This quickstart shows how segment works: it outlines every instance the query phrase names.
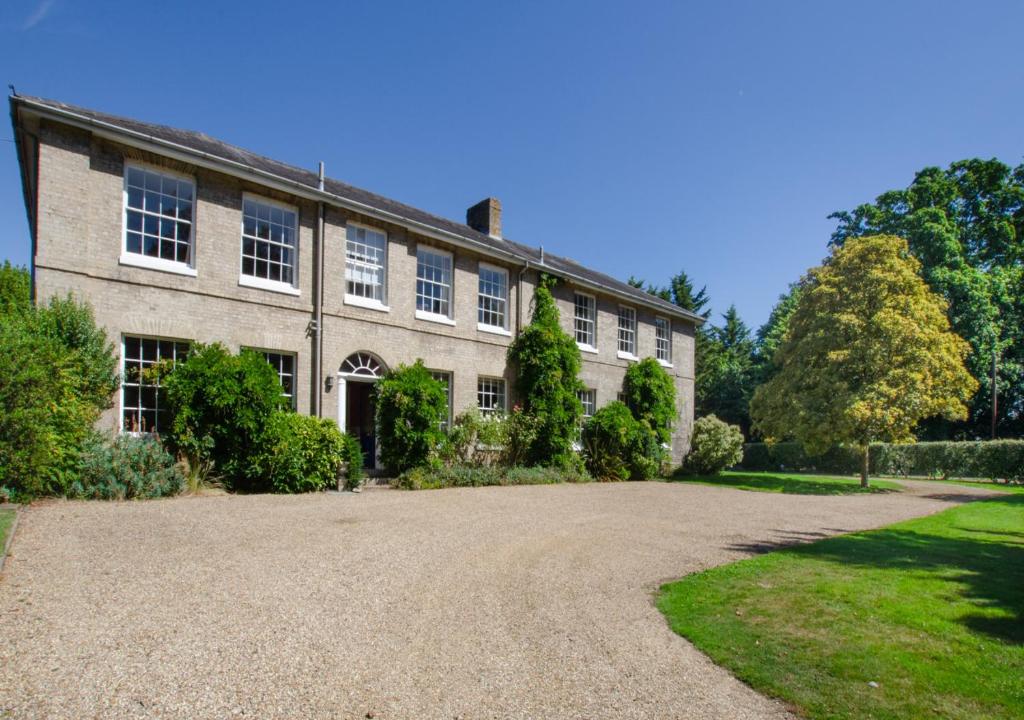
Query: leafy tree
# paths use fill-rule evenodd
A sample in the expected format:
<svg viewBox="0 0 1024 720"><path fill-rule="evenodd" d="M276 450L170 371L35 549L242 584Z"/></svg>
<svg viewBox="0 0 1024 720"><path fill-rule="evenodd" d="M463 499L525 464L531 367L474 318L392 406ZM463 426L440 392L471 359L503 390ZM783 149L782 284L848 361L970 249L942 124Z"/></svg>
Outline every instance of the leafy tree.
<svg viewBox="0 0 1024 720"><path fill-rule="evenodd" d="M12 265L9 261L5 260L0 269L0 317L6 317L27 312L31 309L31 280L29 272L25 268Z"/></svg>
<svg viewBox="0 0 1024 720"><path fill-rule="evenodd" d="M110 407L117 384L117 359L104 331L96 326L91 309L69 297L53 299L46 305L37 309L26 303L26 271L5 267L0 273L0 294L6 299L0 305L0 379L0 487L7 490L1 493L29 497L48 494L65 494L77 478L82 450L94 424L102 411Z"/></svg>
<svg viewBox="0 0 1024 720"><path fill-rule="evenodd" d="M821 454L838 442L859 447L863 460L860 482L867 486L870 442L912 442L914 428L920 420L937 414L952 418L967 416L966 404L978 385L963 365L970 347L950 330L944 299L931 291L920 276L921 265L909 252L907 242L894 236L871 236L849 240L834 248L823 266L811 270L790 321L789 332L775 357L779 372L756 391L750 408L756 428L769 440L793 436L812 454Z"/></svg>
<svg viewBox="0 0 1024 720"><path fill-rule="evenodd" d="M561 329L558 311L548 286L553 281L543 276L534 296L532 320L508 349L508 357L516 372L515 389L525 412L537 420L537 434L525 455L528 465L569 467L577 463L573 445L583 410L577 393L584 389L578 375L581 364L580 352L573 338Z"/></svg>
<svg viewBox="0 0 1024 720"><path fill-rule="evenodd" d="M802 286L800 282L790 284L786 292L780 295L767 320L758 330L756 334L754 354L755 376L755 385L760 385L769 380L777 370L777 366L774 362L775 353L781 345L788 330L790 319L798 303Z"/></svg>
<svg viewBox="0 0 1024 720"><path fill-rule="evenodd" d="M697 374L695 386L697 412L701 415L714 415L729 423L739 425L745 434L750 432L749 403L753 393L756 377L754 361L754 343L749 330L740 318L734 306L730 306L723 315L724 325L707 330L702 360L704 367Z"/></svg>
<svg viewBox="0 0 1024 720"><path fill-rule="evenodd" d="M432 377L420 359L412 365L399 365L374 385L377 434L380 447L381 461L392 475L396 476L406 470L426 464L432 452L439 447L444 438L441 426L448 413L447 394L443 384Z"/></svg>
<svg viewBox="0 0 1024 720"><path fill-rule="evenodd" d="M630 366L625 373L623 392L626 403L636 419L647 423L652 428L661 444L671 444L671 428L676 416L676 392L673 380L655 359L649 357Z"/></svg>
<svg viewBox="0 0 1024 720"><path fill-rule="evenodd" d="M1012 169L997 160L970 159L952 163L947 169L928 167L917 173L909 188L882 193L873 203L863 204L849 212L835 212L830 217L839 221L831 243L841 245L851 238L876 234L892 234L907 238L911 252L921 261L925 281L948 301L948 316L954 330L971 344L968 367L976 378L986 378L971 404L968 421L954 424L929 423L924 434L930 437L970 436L988 437L993 403L989 384L993 354L998 357L997 384L999 395L998 433L1004 436L1024 437L1024 164Z"/></svg>
<svg viewBox="0 0 1024 720"><path fill-rule="evenodd" d="M169 428L166 439L172 449L189 457L191 461L212 460L217 473L231 489L254 492L271 490L270 481L255 462L275 412L284 410L287 406L277 374L261 354L246 349L234 356L220 342L208 345L193 344L186 360L171 367L156 366L155 371L160 373L162 396L169 410Z"/></svg>

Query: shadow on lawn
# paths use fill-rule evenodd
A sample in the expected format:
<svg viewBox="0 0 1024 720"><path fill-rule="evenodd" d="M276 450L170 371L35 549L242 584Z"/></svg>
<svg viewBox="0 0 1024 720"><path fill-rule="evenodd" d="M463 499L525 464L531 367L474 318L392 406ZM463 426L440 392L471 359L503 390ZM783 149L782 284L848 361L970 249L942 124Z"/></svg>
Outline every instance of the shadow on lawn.
<svg viewBox="0 0 1024 720"><path fill-rule="evenodd" d="M860 488L858 480L851 478L851 483L825 482L816 481L806 477L797 478L780 475L759 473L757 474L740 474L705 476L691 476L679 475L670 479L676 482L695 482L729 487L752 488L764 491L789 494L826 495L843 495L863 493L884 493L897 492L896 490L871 486L866 489Z"/></svg>
<svg viewBox="0 0 1024 720"><path fill-rule="evenodd" d="M1019 532L960 528L954 525L948 528L950 533L972 533L966 537L954 537L894 528L830 538L816 543L792 546L800 538L783 536L774 548L767 542L733 547L750 552L761 552L782 547L789 554L854 566L915 572L937 573L964 586L960 594L979 606L1001 610L1008 614L998 617L980 614L963 615L959 620L971 629L1014 644L1024 644L1024 543ZM978 501L982 503L998 503L1024 509L1024 494Z"/></svg>

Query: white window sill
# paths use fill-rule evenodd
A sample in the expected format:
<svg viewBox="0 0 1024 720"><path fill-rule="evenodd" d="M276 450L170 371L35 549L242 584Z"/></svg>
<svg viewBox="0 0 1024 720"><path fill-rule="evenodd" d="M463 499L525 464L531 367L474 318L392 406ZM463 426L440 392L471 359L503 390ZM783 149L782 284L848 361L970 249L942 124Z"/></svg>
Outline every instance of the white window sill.
<svg viewBox="0 0 1024 720"><path fill-rule="evenodd" d="M452 326L456 326L456 322L452 319L446 316L419 310L415 310L415 318L421 320Z"/></svg>
<svg viewBox="0 0 1024 720"><path fill-rule="evenodd" d="M577 345L581 352L593 354L598 354L598 349L588 344L581 343L577 342Z"/></svg>
<svg viewBox="0 0 1024 720"><path fill-rule="evenodd" d="M197 273L196 269L189 266L187 264L160 258L155 258L140 254L124 252L120 255L119 262L122 265L132 266L191 277L197 277Z"/></svg>
<svg viewBox="0 0 1024 720"><path fill-rule="evenodd" d="M346 294L344 297L344 304L373 310L383 312L390 312L390 307L377 300L354 295Z"/></svg>
<svg viewBox="0 0 1024 720"><path fill-rule="evenodd" d="M670 362L668 362L664 360L659 359L658 362L661 366L668 369L671 369L675 366Z"/></svg>
<svg viewBox="0 0 1024 720"><path fill-rule="evenodd" d="M511 337L511 332L501 327L478 323L477 327L478 331L499 335L507 337Z"/></svg>
<svg viewBox="0 0 1024 720"><path fill-rule="evenodd" d="M259 289L291 295L296 297L301 295L300 290L287 283L242 275L239 278L239 285Z"/></svg>
<svg viewBox="0 0 1024 720"><path fill-rule="evenodd" d="M617 351L617 359L623 359L629 361L633 361L638 362L640 358L631 353L619 350L621 351Z"/></svg>

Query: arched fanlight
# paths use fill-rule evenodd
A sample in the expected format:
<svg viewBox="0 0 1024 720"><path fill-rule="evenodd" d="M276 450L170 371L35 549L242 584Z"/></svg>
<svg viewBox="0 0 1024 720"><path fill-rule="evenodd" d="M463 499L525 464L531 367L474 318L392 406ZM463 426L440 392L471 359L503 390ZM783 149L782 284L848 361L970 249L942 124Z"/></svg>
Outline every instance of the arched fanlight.
<svg viewBox="0 0 1024 720"><path fill-rule="evenodd" d="M382 376L386 369L381 361L375 356L367 352L355 352L344 360L340 367L340 373L344 375L377 379Z"/></svg>

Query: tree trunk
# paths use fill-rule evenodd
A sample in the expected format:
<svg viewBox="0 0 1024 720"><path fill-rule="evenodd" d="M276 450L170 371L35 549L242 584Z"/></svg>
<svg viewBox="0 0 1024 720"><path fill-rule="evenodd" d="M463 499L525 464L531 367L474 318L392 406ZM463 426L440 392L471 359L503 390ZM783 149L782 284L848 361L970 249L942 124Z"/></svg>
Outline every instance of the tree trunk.
<svg viewBox="0 0 1024 720"><path fill-rule="evenodd" d="M861 487L868 488L869 460L870 462L869 453L869 444L864 444L862 447L862 458L861 481Z"/></svg>

